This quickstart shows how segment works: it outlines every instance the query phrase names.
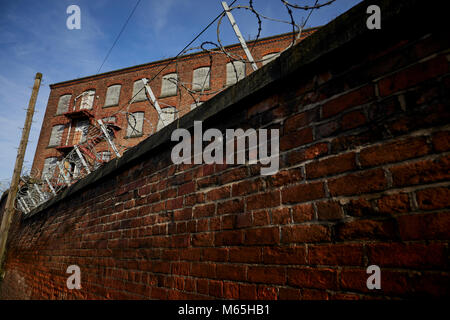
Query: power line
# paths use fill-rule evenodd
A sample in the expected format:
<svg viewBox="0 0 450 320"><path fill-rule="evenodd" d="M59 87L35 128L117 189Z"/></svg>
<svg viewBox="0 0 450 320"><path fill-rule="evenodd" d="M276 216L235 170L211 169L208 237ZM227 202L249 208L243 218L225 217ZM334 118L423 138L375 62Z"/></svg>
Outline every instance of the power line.
<svg viewBox="0 0 450 320"><path fill-rule="evenodd" d="M123 26L116 38L113 44L106 55L102 63L97 71L97 75L98 74L109 56L112 50L116 44L120 37L122 33L126 27L128 23L135 11L141 1L142 0L138 0Z"/></svg>

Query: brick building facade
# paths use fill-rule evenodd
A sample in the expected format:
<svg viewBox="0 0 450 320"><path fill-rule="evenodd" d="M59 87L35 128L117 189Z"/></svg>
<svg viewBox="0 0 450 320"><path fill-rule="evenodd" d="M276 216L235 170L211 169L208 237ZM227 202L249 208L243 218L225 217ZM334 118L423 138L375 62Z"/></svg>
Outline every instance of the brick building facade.
<svg viewBox="0 0 450 320"><path fill-rule="evenodd" d="M449 247L450 231L450 113L449 109L450 91L449 38L442 24L446 12L444 3L431 7L421 0L402 1L378 0L382 14L382 30L367 30L364 18L372 0L362 2L283 54L277 59L180 118L179 122L168 125L119 158L114 159L26 215L16 214L12 223L0 287L0 299L356 299L432 299L450 297ZM195 119L203 121L204 129L277 128L280 132L280 171L274 175L261 176L259 164L197 164L175 165L170 158L175 143L169 138L176 127L192 131ZM67 267L77 265L81 270L81 290L67 288ZM381 289L368 288L368 270L371 265L380 266ZM416 24L433 13L433 22ZM86 85L73 94L92 87ZM54 99L68 91L60 90Z"/></svg>
<svg viewBox="0 0 450 320"><path fill-rule="evenodd" d="M112 125L115 144L128 148L136 145L162 126L155 109L146 98L145 90L141 90L143 86L142 77L151 80L149 84L164 113L166 123L180 117L232 84L253 72L252 65L237 61L232 66L228 57L224 54L199 52L182 56L177 59L167 59L50 85L51 90L32 167L34 171L40 174L48 172L51 167L56 165L56 161L72 150L74 145L84 142L86 138L86 126L96 124L96 120L101 119L107 124ZM248 42L258 66L268 63L292 43L292 34L283 34L262 39L255 44ZM107 141L101 141L96 147L96 153L100 160L107 161L116 156L108 147ZM239 43L225 48L229 54L245 55ZM318 29L313 28L303 31L301 39L303 39ZM194 95L183 89L182 86L203 93ZM183 86L176 85L173 81L175 77ZM165 71L158 74L163 67Z"/></svg>

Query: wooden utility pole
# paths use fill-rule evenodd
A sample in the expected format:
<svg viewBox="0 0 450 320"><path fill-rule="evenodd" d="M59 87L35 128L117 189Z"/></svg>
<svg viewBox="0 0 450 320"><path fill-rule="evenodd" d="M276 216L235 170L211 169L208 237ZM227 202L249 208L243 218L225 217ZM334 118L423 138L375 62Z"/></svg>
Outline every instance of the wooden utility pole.
<svg viewBox="0 0 450 320"><path fill-rule="evenodd" d="M13 215L15 211L14 203L15 203L21 173L26 149L35 108L36 101L42 78L42 73L36 73L34 84L27 111L26 118L19 147L17 154L14 170L9 191L0 229L0 270L1 270L5 256L5 252L8 233L12 220Z"/></svg>

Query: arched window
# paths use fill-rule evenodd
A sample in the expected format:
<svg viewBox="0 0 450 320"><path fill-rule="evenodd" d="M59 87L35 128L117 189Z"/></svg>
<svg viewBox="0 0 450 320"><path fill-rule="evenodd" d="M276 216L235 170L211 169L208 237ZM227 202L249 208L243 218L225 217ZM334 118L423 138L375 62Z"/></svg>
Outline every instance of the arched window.
<svg viewBox="0 0 450 320"><path fill-rule="evenodd" d="M114 106L119 104L119 100L121 88L121 85L117 84L118 85L113 85L108 87L106 95L104 107L109 107Z"/></svg>
<svg viewBox="0 0 450 320"><path fill-rule="evenodd" d="M143 101L147 99L146 96L144 85L141 79L134 81L132 97L134 97L133 100L134 102Z"/></svg>
<svg viewBox="0 0 450 320"><path fill-rule="evenodd" d="M162 77L161 97L164 97L176 95L177 91L177 82L176 84L177 78L177 74L175 73L170 73L172 74L167 74Z"/></svg>
<svg viewBox="0 0 450 320"><path fill-rule="evenodd" d="M232 85L238 81L243 79L245 76L245 71L246 67L244 62L240 61L235 61L227 63L226 68L226 84L227 86Z"/></svg>
<svg viewBox="0 0 450 320"><path fill-rule="evenodd" d="M127 128L126 137L130 138L131 137L138 137L143 135L143 130L144 112L135 112L133 113L128 115L128 124Z"/></svg>
<svg viewBox="0 0 450 320"><path fill-rule="evenodd" d="M72 95L70 94L65 94L67 95L62 95L59 99L57 110L56 114L59 115L67 112L68 111L69 105Z"/></svg>

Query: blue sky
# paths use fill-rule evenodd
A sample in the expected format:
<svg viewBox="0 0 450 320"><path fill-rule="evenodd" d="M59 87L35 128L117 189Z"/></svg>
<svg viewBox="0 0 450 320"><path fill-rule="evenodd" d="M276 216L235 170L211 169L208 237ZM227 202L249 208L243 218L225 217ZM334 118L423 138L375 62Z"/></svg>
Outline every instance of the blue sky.
<svg viewBox="0 0 450 320"><path fill-rule="evenodd" d="M37 1L25 0L0 0L0 183L0 190L12 175L16 155L35 73L40 71L43 75L43 82L37 99L36 110L26 153L24 167L31 167L49 94L49 84L95 74L135 4L137 0L81 0L41 0ZM215 17L223 10L219 0L142 0L100 72L108 71L174 56ZM338 0L331 5L313 12L306 26L311 27L324 25L362 0ZM280 0L253 0L255 9L269 17L284 20L288 19L286 9ZM253 15L246 10L232 11L245 39L255 38L257 31L257 21ZM65 22L69 16L66 12L67 7L73 4L79 5L81 12L81 30L68 30ZM290 31L290 26L280 23L263 21L262 37ZM221 32L223 43L228 44L237 42L228 20L224 19L222 23ZM198 46L204 41L217 42L217 24L213 24L192 46ZM304 11L294 10L295 19L299 24L306 16ZM313 0L292 0L291 3L304 4L312 4ZM248 5L248 0L238 0L234 5Z"/></svg>

